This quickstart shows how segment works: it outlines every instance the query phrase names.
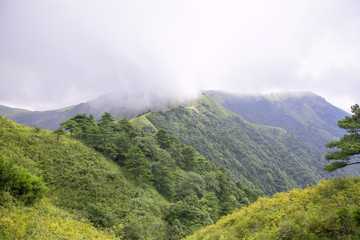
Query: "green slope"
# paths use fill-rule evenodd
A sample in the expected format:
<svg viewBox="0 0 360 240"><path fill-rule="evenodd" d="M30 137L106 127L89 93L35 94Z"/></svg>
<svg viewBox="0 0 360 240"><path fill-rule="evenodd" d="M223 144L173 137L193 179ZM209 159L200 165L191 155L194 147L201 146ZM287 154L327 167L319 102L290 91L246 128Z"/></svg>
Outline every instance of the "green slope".
<svg viewBox="0 0 360 240"><path fill-rule="evenodd" d="M124 235L131 239L165 239L167 226L164 217L165 210L169 207L169 203L152 187L140 185L128 180L124 171L116 164L108 160L101 154L85 146L80 142L63 137L57 146L55 134L44 130L33 129L16 124L0 116L0 154L6 162L12 162L18 166L22 166L35 175L41 177L50 190L47 196L55 206L73 214L75 219L88 219L99 229L108 231L115 229L115 235ZM10 220L14 222L16 218Z"/></svg>
<svg viewBox="0 0 360 240"><path fill-rule="evenodd" d="M337 179L330 181L325 181L312 188L308 188L304 190L293 190L287 193L280 193L275 195L271 198L262 198L248 207L244 207L236 212L221 219L216 224L198 232L193 235L185 238L189 240L206 240L225 239L229 240L242 239L267 240L278 239L310 239L314 240L321 239L360 239L360 178L352 178L350 179Z"/></svg>
<svg viewBox="0 0 360 240"><path fill-rule="evenodd" d="M243 186L240 182L235 183L224 168L216 168L191 147L185 145L162 130L153 135L147 134L133 126L126 118L116 122L112 120L111 115L106 113L98 124L82 113L69 121L80 123L87 123L71 135L62 136L39 128L30 128L17 124L0 116L0 173L7 173L0 175L0 216L10 223L17 221L26 221L18 215L23 211L28 222L21 227L6 225L9 239L16 236L16 229L20 229L35 227L41 224L48 226L49 222L41 217L43 211L51 217L58 211L64 211L53 219L62 226L73 216L73 221L81 220L92 223L97 229L88 224L76 223L96 235L98 231L105 231L98 233L128 239L178 239L215 222L222 216L231 212L235 209L255 201L261 194ZM14 199L20 204L6 205L1 197L3 195ZM36 202L44 194L42 180L49 190L44 202ZM58 232L71 238L78 233L72 229L68 229L74 233L63 231ZM35 236L32 228L21 236L31 238ZM9 170L9 162L15 165L14 170ZM45 208L51 208L56 210L47 213ZM57 236L58 233L50 232L48 236ZM34 202L39 205L25 207ZM12 218L5 219L9 212Z"/></svg>
<svg viewBox="0 0 360 240"><path fill-rule="evenodd" d="M304 187L308 184L314 184L322 178L330 176L322 169L324 164L322 153L281 128L269 127L249 123L239 116L227 110L213 99L204 94L201 98L185 106L171 107L165 111L151 112L145 116L156 129L163 128L186 144L192 146L198 151L218 166L225 166L232 174L234 178L241 181L251 188L258 189L267 194L283 191L297 187ZM146 120L141 122L145 124Z"/></svg>
<svg viewBox="0 0 360 240"><path fill-rule="evenodd" d="M71 240L86 239L97 239L101 240L108 239L121 239L120 236L116 237L111 232L107 233L98 230L90 223L85 219L75 219L74 216L63 210L56 207L47 199L45 199L33 206L25 206L19 203L14 203L12 197L6 194L2 194L0 198L1 203L0 212L0 239L5 240L38 239L46 240L51 239L67 239ZM113 232L117 231L114 227Z"/></svg>
<svg viewBox="0 0 360 240"><path fill-rule="evenodd" d="M330 104L323 98L315 94L307 92L281 93L254 96L248 95L239 95L216 91L206 91L207 94L215 99L227 109L239 115L249 122L276 127L281 127L291 133L295 134L303 140L314 145L320 149L324 149L324 145L330 141L343 136L344 131L337 127L337 121L350 114Z"/></svg>

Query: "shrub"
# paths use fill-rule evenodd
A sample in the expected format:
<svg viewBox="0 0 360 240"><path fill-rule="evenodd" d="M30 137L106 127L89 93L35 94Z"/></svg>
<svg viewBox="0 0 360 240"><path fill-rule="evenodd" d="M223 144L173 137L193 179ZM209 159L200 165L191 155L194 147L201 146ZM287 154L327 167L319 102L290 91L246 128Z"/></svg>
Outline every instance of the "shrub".
<svg viewBox="0 0 360 240"><path fill-rule="evenodd" d="M41 178L31 174L24 168L20 166L15 166L11 163L4 161L0 155L0 192L8 191L14 196L22 201L27 204L31 204L40 199L44 197L48 190Z"/></svg>

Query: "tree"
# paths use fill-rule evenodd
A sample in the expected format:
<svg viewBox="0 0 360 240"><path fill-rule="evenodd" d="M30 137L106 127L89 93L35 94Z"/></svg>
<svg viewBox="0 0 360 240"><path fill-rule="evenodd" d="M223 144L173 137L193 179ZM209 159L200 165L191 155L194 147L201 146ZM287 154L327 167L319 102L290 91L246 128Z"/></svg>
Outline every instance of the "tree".
<svg viewBox="0 0 360 240"><path fill-rule="evenodd" d="M120 133L115 132L113 128L113 119L110 113L106 112L99 121L99 123L91 125L89 129L88 128L84 136L84 140L87 144L103 154L108 157L114 160L118 156L117 147L117 139Z"/></svg>
<svg viewBox="0 0 360 240"><path fill-rule="evenodd" d="M146 160L145 156L141 150L138 146L133 146L126 155L125 166L125 167L134 177L135 181L142 179L146 182L150 180L151 176L151 172L149 168L149 164L147 158Z"/></svg>
<svg viewBox="0 0 360 240"><path fill-rule="evenodd" d="M119 134L113 131L112 130L110 126L104 125L101 126L97 124L88 129L86 134L84 138L84 142L89 146L102 153L107 157L114 159L117 157L117 148L116 141Z"/></svg>
<svg viewBox="0 0 360 240"><path fill-rule="evenodd" d="M114 120L110 113L109 112L105 112L102 116L100 120L99 119L99 124L100 126L104 126L108 125L107 126L111 125L114 121Z"/></svg>
<svg viewBox="0 0 360 240"><path fill-rule="evenodd" d="M89 118L86 114L82 113L83 114L78 114L72 118L70 119L77 123L78 129L81 133L85 133L89 128L95 124L94 118L93 115L90 114Z"/></svg>
<svg viewBox="0 0 360 240"><path fill-rule="evenodd" d="M161 148L166 149L170 147L172 140L170 135L163 129L159 129L159 130L156 135L156 139L158 143Z"/></svg>
<svg viewBox="0 0 360 240"><path fill-rule="evenodd" d="M183 160L180 167L186 171L194 171L196 167L197 163L197 153L195 149L191 147L184 147L181 151L181 152L183 156Z"/></svg>
<svg viewBox="0 0 360 240"><path fill-rule="evenodd" d="M129 120L125 117L117 122L115 126L115 127L119 128L116 130L119 131L126 132L126 133L131 139L136 137L140 135L140 133L138 129L131 124Z"/></svg>
<svg viewBox="0 0 360 240"><path fill-rule="evenodd" d="M324 170L331 172L337 169L356 164L360 164L359 158L360 150L360 109L358 104L354 104L351 108L353 114L351 117L347 116L343 119L338 121L338 126L341 128L346 130L349 134L343 136L340 140L336 141L332 141L326 144L326 147L331 148L335 148L336 150L325 155L325 158L330 161L333 160L337 160L328 165L325 165Z"/></svg>
<svg viewBox="0 0 360 240"><path fill-rule="evenodd" d="M57 136L57 147L58 145L58 141L59 143L60 136L65 134L62 127L57 128L59 129L53 131Z"/></svg>
<svg viewBox="0 0 360 240"><path fill-rule="evenodd" d="M171 170L171 166L169 162L165 159L160 159L152 166L152 170L154 177L153 179L155 188L157 189L159 193L166 197L168 200L172 200L175 195L175 179L174 175Z"/></svg>
<svg viewBox="0 0 360 240"><path fill-rule="evenodd" d="M219 183L219 190L216 194L218 199L221 206L220 213L221 215L225 215L230 213L234 211L236 204L236 198L232 195L230 183L230 179L228 173L224 167L219 167L217 175L217 179Z"/></svg>
<svg viewBox="0 0 360 240"><path fill-rule="evenodd" d="M77 122L71 119L68 120L60 124L60 126L62 126L65 130L69 130L69 131L71 135L71 139L73 135L73 134L77 132L79 129Z"/></svg>

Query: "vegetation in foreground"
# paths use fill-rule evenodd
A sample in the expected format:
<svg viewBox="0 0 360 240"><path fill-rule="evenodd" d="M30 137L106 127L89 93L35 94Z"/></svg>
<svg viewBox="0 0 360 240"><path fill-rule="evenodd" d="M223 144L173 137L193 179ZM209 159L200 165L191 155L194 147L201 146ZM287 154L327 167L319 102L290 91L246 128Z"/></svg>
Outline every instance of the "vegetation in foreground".
<svg viewBox="0 0 360 240"><path fill-rule="evenodd" d="M124 239L178 239L216 221L219 217L231 212L236 208L256 200L259 194L250 190L239 183L235 184L224 168L217 169L210 164L191 147L186 146L163 130L154 135L145 134L136 128L126 119L114 122L110 114L105 114L99 122L95 123L92 117L81 114L61 124L71 132L65 136L61 129L51 132L37 128L28 128L0 117L0 154L2 158L0 171L12 174L2 174L0 193L15 201L1 201L0 212L3 221L2 230L7 239L20 239L24 237L43 239L56 236L81 236L80 232L70 229L75 235L63 232L58 235L54 233L39 234L37 230L42 227L51 229L49 220L42 218L46 215L64 229L68 229L62 222L78 221L74 224L90 230L94 236L84 235L83 239L95 238L95 235ZM24 224L13 224L23 220ZM24 235L16 235L22 231Z"/></svg>
<svg viewBox="0 0 360 240"><path fill-rule="evenodd" d="M243 207L232 214L224 217L215 224L197 232L193 235L186 238L188 240L205 239L225 239L229 240L236 239L256 239L260 240L267 239L310 239L314 240L319 239L360 239L360 178L342 178L320 182L317 186L308 188L303 190L296 189L286 193L280 193L276 194L271 198L261 198L256 202L247 207Z"/></svg>
<svg viewBox="0 0 360 240"><path fill-rule="evenodd" d="M97 239L102 240L121 239L121 232L123 225L120 225L111 229L107 232L97 230L86 218L78 219L72 214L69 213L54 206L48 198L45 198L29 206L17 200L8 192L2 192L0 198L0 240L7 240L36 239L67 239L71 240L86 239ZM117 232L118 237L115 237L115 232Z"/></svg>

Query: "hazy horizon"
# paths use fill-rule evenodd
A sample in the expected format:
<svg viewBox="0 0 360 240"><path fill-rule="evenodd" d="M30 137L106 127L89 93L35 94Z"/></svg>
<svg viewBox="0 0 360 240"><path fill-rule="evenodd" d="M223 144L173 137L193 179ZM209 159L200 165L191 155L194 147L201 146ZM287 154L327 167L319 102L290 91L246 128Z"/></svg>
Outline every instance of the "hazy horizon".
<svg viewBox="0 0 360 240"><path fill-rule="evenodd" d="M357 91L360 87L360 14L360 2L353 0L320 0L315 2L310 0L298 1L275 0L237 1L233 0L217 1L210 0L156 1L135 0L131 1L60 0L52 1L41 0L25 1L2 0L0 4L0 104L12 107L19 107L34 110L56 109L88 101L105 94L116 91L123 95L134 95L145 100L150 96L165 99L188 99L196 96L201 89L228 91L245 94L264 94L276 92L308 91L320 95L332 104L347 111L356 103L360 103L360 96Z"/></svg>

